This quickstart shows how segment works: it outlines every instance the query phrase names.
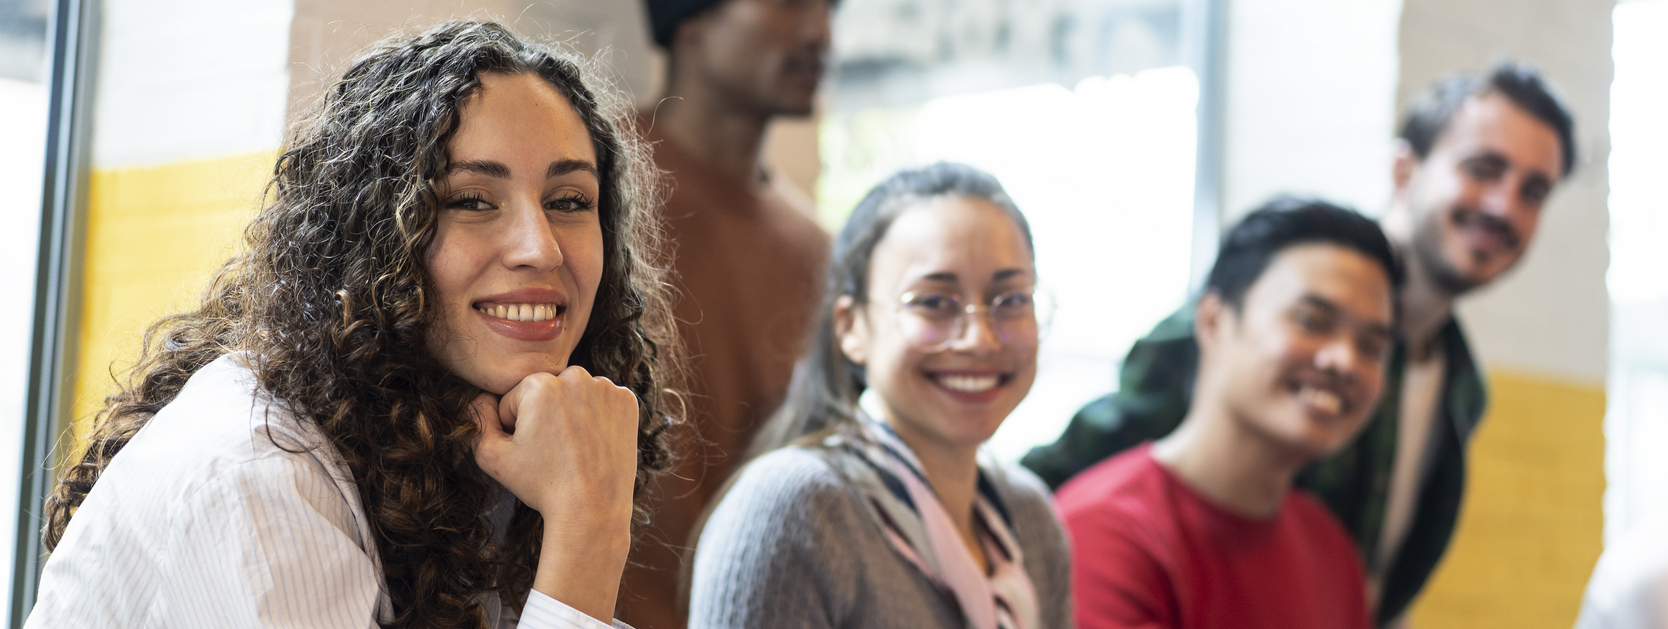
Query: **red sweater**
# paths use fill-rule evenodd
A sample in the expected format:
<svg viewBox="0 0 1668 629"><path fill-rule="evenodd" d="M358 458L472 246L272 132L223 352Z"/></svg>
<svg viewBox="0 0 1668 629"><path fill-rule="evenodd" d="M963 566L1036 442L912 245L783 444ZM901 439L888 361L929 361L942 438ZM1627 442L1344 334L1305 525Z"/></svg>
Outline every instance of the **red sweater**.
<svg viewBox="0 0 1668 629"><path fill-rule="evenodd" d="M1081 473L1058 491L1056 499L1073 544L1073 581L1078 629L1133 628L1210 629L1370 629L1365 582L1357 551L1346 531L1320 503L1300 490L1289 492L1273 520L1248 519L1211 504L1152 458L1148 444L1107 460Z"/></svg>

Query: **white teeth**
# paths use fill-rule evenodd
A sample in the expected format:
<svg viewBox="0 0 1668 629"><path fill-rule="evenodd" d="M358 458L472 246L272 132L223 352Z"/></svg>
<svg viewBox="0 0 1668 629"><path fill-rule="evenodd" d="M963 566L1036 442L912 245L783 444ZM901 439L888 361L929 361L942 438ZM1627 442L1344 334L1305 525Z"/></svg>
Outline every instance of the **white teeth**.
<svg viewBox="0 0 1668 629"><path fill-rule="evenodd" d="M1305 387L1301 394L1302 399L1308 404L1328 413L1336 413L1340 412L1342 405L1341 397L1333 392Z"/></svg>
<svg viewBox="0 0 1668 629"><path fill-rule="evenodd" d="M940 385L953 390L971 393L977 393L987 391L998 385L999 378L995 376L939 375L936 379Z"/></svg>
<svg viewBox="0 0 1668 629"><path fill-rule="evenodd" d="M492 317L514 321L527 322L547 321L555 318L559 311L556 306L543 304L514 304L506 305L501 304L477 308L480 312Z"/></svg>

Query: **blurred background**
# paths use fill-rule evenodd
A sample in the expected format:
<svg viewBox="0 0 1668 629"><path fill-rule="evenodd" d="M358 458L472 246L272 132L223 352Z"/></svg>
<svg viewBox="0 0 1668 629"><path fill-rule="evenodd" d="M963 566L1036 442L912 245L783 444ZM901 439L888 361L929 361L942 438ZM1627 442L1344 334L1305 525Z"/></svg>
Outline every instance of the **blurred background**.
<svg viewBox="0 0 1668 629"><path fill-rule="evenodd" d="M1040 272L1059 302L1034 390L989 446L1007 460L1056 437L1076 408L1116 387L1115 370L1130 342L1180 305L1212 258L1219 230L1258 202L1278 192L1320 195L1377 215L1389 201L1393 127L1408 96L1450 71L1481 70L1503 55L1539 65L1574 108L1582 163L1553 196L1526 262L1508 278L1461 302L1460 315L1489 373L1492 408L1474 443L1467 499L1455 543L1411 615L1417 627L1569 627L1601 546L1668 500L1668 349L1668 198L1659 191L1668 156L1668 0L843 0L835 13L833 62L814 116L775 124L767 138L770 166L817 200L819 222L833 231L868 187L899 167L946 159L968 162L999 176L1034 225ZM52 457L72 442L137 347L143 325L190 303L258 206L289 116L310 105L359 49L380 38L463 17L501 20L523 34L604 59L641 109L655 106L665 65L637 0L128 0L0 0L0 187L11 199L0 241L0 387L0 537L12 587L3 591L15 627L32 599L39 554L37 513Z"/></svg>

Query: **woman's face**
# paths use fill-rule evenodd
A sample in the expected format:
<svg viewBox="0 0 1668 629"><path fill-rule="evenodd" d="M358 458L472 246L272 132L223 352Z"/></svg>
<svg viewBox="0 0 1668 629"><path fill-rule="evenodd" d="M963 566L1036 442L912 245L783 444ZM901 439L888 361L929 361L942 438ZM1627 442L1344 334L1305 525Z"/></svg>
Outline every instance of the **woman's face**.
<svg viewBox="0 0 1668 629"><path fill-rule="evenodd" d="M461 106L459 126L448 147L448 167L437 187L442 209L434 240L427 252L427 264L442 306L442 325L429 335L430 350L457 375L486 391L502 395L533 372L560 373L584 331L602 275L604 248L598 212L599 180L593 143L581 119L566 99L536 74L482 73L480 89Z"/></svg>
<svg viewBox="0 0 1668 629"><path fill-rule="evenodd" d="M836 313L844 353L855 362L865 365L868 383L883 400L888 423L916 449L928 444L954 449L975 449L990 437L1026 394L1035 379L1038 333L1034 310L1027 305L1036 283L1032 253L1016 223L1002 210L981 198L939 197L903 211L877 245L870 262L868 303L854 308L844 299ZM975 306L975 314L964 313L967 305Z"/></svg>

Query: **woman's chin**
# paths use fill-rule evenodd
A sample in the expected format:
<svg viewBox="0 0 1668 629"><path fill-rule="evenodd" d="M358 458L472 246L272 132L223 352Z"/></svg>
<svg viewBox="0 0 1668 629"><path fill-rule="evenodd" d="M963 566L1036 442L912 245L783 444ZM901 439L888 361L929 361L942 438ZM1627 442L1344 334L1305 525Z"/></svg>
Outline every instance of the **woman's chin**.
<svg viewBox="0 0 1668 629"><path fill-rule="evenodd" d="M539 373L558 375L566 366L565 361L558 362L530 356L517 356L489 364L477 364L461 370L458 375L471 384L489 393L501 396L512 390L531 375Z"/></svg>

